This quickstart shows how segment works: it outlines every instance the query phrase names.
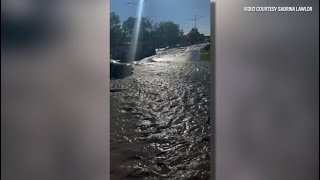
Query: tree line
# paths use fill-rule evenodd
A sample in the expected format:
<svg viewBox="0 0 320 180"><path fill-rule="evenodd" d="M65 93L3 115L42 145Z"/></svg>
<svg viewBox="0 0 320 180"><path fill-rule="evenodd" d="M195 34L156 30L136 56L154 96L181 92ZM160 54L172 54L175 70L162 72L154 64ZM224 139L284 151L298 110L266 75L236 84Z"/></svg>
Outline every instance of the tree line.
<svg viewBox="0 0 320 180"><path fill-rule="evenodd" d="M142 16L139 32L139 42L146 44L155 48L171 47L175 47L178 45L183 46L205 42L206 38L204 34L199 33L198 29L192 28L190 32L186 34L184 34L183 30L180 30L179 25L171 21L163 21L154 24L150 19ZM130 17L121 23L120 18L115 12L111 12L110 17L110 44L111 48L118 47L130 42L134 34L135 23L137 19L134 17Z"/></svg>

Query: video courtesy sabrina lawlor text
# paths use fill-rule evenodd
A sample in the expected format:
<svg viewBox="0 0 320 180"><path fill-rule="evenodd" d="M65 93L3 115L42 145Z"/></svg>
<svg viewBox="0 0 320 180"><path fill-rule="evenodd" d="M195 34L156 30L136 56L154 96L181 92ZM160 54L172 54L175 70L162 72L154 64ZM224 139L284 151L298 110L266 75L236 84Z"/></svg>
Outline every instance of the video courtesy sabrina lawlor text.
<svg viewBox="0 0 320 180"><path fill-rule="evenodd" d="M262 7L258 7L246 6L248 7L243 7L243 11L246 12L311 12L313 11L313 7L309 6L297 7L278 7L272 6Z"/></svg>

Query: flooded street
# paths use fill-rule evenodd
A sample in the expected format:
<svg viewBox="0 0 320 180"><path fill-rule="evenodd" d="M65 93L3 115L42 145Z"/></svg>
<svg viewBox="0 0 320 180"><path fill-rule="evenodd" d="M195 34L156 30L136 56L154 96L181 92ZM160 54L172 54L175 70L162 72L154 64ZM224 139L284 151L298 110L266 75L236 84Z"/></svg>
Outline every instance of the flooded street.
<svg viewBox="0 0 320 180"><path fill-rule="evenodd" d="M199 49L205 45L196 45L194 46L165 50L152 57L146 58L142 60L134 67L134 71L132 75L123 79L117 79L111 80L111 167L110 175L112 180L125 179L145 179L149 180L158 179L209 179L210 175L210 127L209 120L210 70L209 61L199 61Z"/></svg>

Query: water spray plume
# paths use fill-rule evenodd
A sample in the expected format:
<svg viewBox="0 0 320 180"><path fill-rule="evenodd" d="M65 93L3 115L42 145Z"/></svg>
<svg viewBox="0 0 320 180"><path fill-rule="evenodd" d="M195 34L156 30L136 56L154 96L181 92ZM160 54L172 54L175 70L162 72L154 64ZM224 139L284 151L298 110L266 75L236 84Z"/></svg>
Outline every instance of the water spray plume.
<svg viewBox="0 0 320 180"><path fill-rule="evenodd" d="M130 62L133 62L135 59L137 48L138 45L139 35L141 23L143 8L144 0L139 0L137 14L137 16L134 28L134 33L132 38L129 53L130 51L129 56L128 58Z"/></svg>

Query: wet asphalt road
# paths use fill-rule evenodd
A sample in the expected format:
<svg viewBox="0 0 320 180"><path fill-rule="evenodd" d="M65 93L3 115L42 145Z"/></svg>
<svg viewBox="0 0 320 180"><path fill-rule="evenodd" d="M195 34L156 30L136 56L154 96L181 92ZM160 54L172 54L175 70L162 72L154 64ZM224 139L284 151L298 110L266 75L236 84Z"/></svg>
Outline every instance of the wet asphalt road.
<svg viewBox="0 0 320 180"><path fill-rule="evenodd" d="M209 142L210 136L209 113L210 76L209 65L210 61L199 61L199 49L205 45L195 45L195 46L165 50L157 53L161 55L157 55L143 59L135 67L133 75L122 79L111 80L111 169L110 171L112 180L124 179L145 179L149 180L158 179L209 179L210 163L210 153Z"/></svg>

